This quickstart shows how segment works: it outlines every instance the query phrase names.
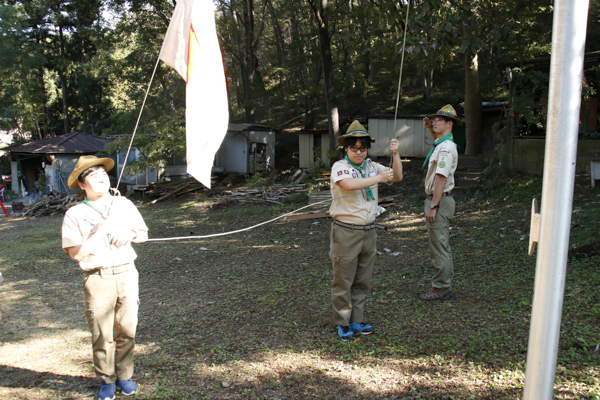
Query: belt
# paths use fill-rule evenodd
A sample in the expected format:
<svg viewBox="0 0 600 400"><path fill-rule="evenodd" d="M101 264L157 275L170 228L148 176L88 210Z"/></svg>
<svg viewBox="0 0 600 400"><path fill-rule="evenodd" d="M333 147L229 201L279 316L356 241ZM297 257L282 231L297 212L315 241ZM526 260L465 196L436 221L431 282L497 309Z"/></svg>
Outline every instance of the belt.
<svg viewBox="0 0 600 400"><path fill-rule="evenodd" d="M334 220L334 224L348 229L355 230L367 230L376 229L387 230L387 227L383 225L373 223L368 225L357 225L344 223L337 220Z"/></svg>
<svg viewBox="0 0 600 400"><path fill-rule="evenodd" d="M100 268L87 272L89 274L97 274L101 276L108 275L117 275L126 272L131 264L132 263L128 263L123 265L111 268Z"/></svg>
<svg viewBox="0 0 600 400"><path fill-rule="evenodd" d="M452 194L451 192L444 192L442 195L442 197L450 196L451 198ZM431 195L427 195L427 197L429 200L433 199L434 194L429 194Z"/></svg>

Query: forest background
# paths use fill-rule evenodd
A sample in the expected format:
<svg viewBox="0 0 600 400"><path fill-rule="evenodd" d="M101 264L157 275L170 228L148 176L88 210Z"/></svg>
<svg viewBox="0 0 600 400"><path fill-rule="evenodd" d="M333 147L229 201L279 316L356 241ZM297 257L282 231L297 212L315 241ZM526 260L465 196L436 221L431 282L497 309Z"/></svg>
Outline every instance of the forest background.
<svg viewBox="0 0 600 400"><path fill-rule="evenodd" d="M398 100L398 114L434 112L447 102L457 107L464 101L467 130L467 154L480 154L481 101L508 101L513 109L521 113L525 124L544 124L533 111L546 98L548 74L522 64L511 71L519 95L510 97L503 62L550 56L553 2L548 0L489 0L451 1L417 0L408 4L402 1L358 0L215 0L217 29L223 55L229 94L230 122L262 123L277 128L329 129L331 143L349 121L375 113L395 113L403 39L406 32L401 94ZM15 144L77 131L106 136L132 134L176 1L74 0L43 0L25 1L1 0L0 11L0 129L14 133ZM164 159L185 151L185 83L170 66L160 62L157 69L134 143L144 157L128 166L134 170L157 165ZM600 50L599 0L590 1L586 52ZM598 83L598 67L585 70L584 97L595 96ZM112 151L125 148L129 138L111 141ZM282 129L278 141L295 134Z"/></svg>

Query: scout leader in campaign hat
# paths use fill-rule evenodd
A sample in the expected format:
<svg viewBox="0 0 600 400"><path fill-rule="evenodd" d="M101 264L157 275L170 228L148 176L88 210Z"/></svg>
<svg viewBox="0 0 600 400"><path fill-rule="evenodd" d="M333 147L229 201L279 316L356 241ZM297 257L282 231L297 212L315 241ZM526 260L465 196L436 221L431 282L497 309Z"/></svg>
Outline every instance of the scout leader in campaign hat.
<svg viewBox="0 0 600 400"><path fill-rule="evenodd" d="M448 104L444 106L437 112L437 113L429 115L428 118L432 120L437 116L442 116L450 119L454 121L456 126L462 126L463 124L462 120L458 117L456 112L452 105Z"/></svg>
<svg viewBox="0 0 600 400"><path fill-rule="evenodd" d="M343 146L346 138L353 137L369 137L371 143L375 142L375 139L371 137L362 124L355 120L348 128L346 134L337 137L337 143Z"/></svg>
<svg viewBox="0 0 600 400"><path fill-rule="evenodd" d="M68 181L68 187L75 189L79 189L78 179L82 172L91 167L98 165L104 166L107 172L111 170L114 166L114 161L109 158L98 158L92 155L87 155L85 156L81 156L77 162L73 171L69 176Z"/></svg>

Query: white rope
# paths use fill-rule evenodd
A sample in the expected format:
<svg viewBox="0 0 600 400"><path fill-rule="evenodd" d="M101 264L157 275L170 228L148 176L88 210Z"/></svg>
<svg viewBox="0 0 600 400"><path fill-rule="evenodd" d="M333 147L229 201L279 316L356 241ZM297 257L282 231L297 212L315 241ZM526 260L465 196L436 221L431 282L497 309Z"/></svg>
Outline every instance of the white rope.
<svg viewBox="0 0 600 400"><path fill-rule="evenodd" d="M116 188L118 189L127 161L137 129L140 121L141 117L146 101L157 68L160 61L160 56L156 63L147 89L144 98L132 135L126 154L125 159L123 163L117 183Z"/></svg>
<svg viewBox="0 0 600 400"><path fill-rule="evenodd" d="M362 193L363 188L357 192L352 194L347 195L325 200L307 205L298 209L285 214L279 216L270 220L260 223L250 227L233 231L214 234L198 236L185 236L181 237L161 238L151 238L147 239L147 242L152 241L168 241L172 240L195 239L201 239L213 237L229 235L246 231L250 230L255 228L275 221L295 213L309 207L313 207L315 205L328 202L331 202L338 199L350 196L354 196ZM375 185L373 186L377 187L380 185ZM390 197L396 197L395 195Z"/></svg>
<svg viewBox="0 0 600 400"><path fill-rule="evenodd" d="M407 11L404 32L404 36L402 50L400 70L399 76L399 80L397 94L396 104L394 120L394 135L396 131L396 122L397 114L399 103L399 99L401 90L402 76L404 56L406 44L406 40L408 28L408 22L410 6L410 0L407 0Z"/></svg>

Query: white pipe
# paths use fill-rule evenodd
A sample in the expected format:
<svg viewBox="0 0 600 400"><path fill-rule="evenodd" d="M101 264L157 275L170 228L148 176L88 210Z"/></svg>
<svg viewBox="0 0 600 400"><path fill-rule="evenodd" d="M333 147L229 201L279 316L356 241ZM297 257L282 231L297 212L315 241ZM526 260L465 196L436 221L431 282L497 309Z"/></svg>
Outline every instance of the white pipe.
<svg viewBox="0 0 600 400"><path fill-rule="evenodd" d="M528 351L524 393L524 400L553 400L553 394L563 301L572 209L582 85L584 53L589 0L556 0L554 11L547 125L540 230Z"/></svg>

